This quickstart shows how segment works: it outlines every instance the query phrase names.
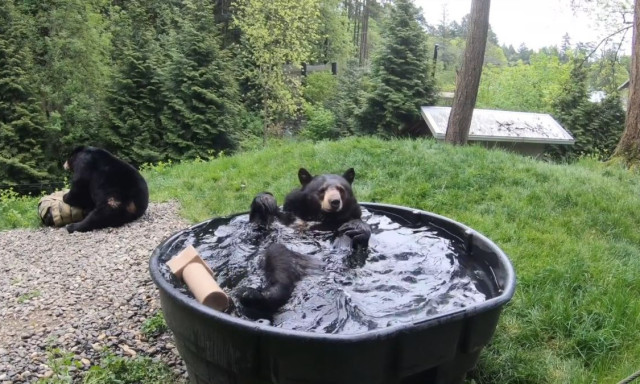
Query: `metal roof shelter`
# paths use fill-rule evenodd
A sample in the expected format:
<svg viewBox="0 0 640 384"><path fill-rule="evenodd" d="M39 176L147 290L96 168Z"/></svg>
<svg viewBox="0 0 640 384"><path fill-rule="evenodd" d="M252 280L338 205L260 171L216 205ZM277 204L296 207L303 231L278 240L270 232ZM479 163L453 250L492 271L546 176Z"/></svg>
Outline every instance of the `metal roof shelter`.
<svg viewBox="0 0 640 384"><path fill-rule="evenodd" d="M574 144L575 140L561 125L548 114L479 109L474 109L468 140L472 142L480 142L486 145L507 148L523 154L538 156L544 151L545 145L552 144L569 145ZM434 138L438 140L444 140L451 107L423 106L421 110L421 114Z"/></svg>

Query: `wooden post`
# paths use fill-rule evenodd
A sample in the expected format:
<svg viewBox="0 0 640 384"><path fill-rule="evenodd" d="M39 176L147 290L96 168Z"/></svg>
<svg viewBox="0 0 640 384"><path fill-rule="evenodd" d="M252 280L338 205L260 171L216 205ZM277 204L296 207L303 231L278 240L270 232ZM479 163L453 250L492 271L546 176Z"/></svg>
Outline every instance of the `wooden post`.
<svg viewBox="0 0 640 384"><path fill-rule="evenodd" d="M458 145L463 145L467 143L473 110L475 106L481 76L488 33L489 21L490 0L472 0L470 23L462 67L456 79L456 89L444 141Z"/></svg>

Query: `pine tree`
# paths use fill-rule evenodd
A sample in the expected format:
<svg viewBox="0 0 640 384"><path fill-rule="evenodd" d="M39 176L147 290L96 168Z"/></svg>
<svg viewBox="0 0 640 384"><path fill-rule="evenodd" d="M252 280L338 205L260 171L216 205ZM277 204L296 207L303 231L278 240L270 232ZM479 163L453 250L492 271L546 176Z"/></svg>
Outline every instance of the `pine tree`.
<svg viewBox="0 0 640 384"><path fill-rule="evenodd" d="M609 94L601 103L594 103L589 100L587 89L587 71L583 66L581 60L574 59L570 79L564 84L563 93L554 104L555 116L562 126L571 132L575 140L575 144L570 146L551 146L547 152L550 156L558 159L571 160L584 155L595 155L601 158L608 158L614 151L620 136L624 128L625 114L618 97L616 93Z"/></svg>
<svg viewBox="0 0 640 384"><path fill-rule="evenodd" d="M371 82L370 75L365 68L359 66L357 60L353 60L347 64L345 69L338 76L338 84L335 94L329 101L327 107L335 114L336 120L336 126L341 136L349 136L358 134L363 132L361 125L361 117L364 110L371 91Z"/></svg>
<svg viewBox="0 0 640 384"><path fill-rule="evenodd" d="M165 128L164 141L171 158L178 159L182 157L205 157L210 153L234 148L236 144L236 134L239 128L241 106L238 85L233 76L230 64L230 59L221 48L220 36L214 22L214 13L209 0L185 0L178 21L177 32L171 36L170 45L173 49L167 68L164 72L164 91L167 101L167 105L162 116L162 121Z"/></svg>
<svg viewBox="0 0 640 384"><path fill-rule="evenodd" d="M49 172L51 163L46 161L43 147L46 137L44 117L39 109L35 95L31 73L31 65L32 61L26 44L28 31L20 19L20 15L14 8L12 0L0 0L0 184L15 185L25 183L45 183L50 176Z"/></svg>
<svg viewBox="0 0 640 384"><path fill-rule="evenodd" d="M381 51L373 61L373 72L375 84L375 90L368 101L366 109L362 116L363 120L362 127L366 133L376 133L386 136L403 136L409 134L413 126L420 122L420 107L426 105L432 105L436 98L434 81L430 75L428 50L426 46L426 35L418 21L420 13L411 0L397 0L392 7L385 41Z"/></svg>
<svg viewBox="0 0 640 384"><path fill-rule="evenodd" d="M83 143L91 143L96 137L104 117L104 97L110 70L109 56L110 38L107 28L108 23L103 13L107 7L107 0L41 0L35 1L16 2L34 25L29 41L34 58L33 75L37 82L37 91L38 101L47 119L47 128L51 131L56 131L56 138L48 150L54 158L63 158L73 146Z"/></svg>
<svg viewBox="0 0 640 384"><path fill-rule="evenodd" d="M162 139L164 128L161 121L161 117L165 103L160 70L164 64L160 46L156 36L156 31L150 19L157 20L157 16L149 11L150 1L127 1L127 8L118 11L116 28L114 30L112 55L115 68L107 97L108 113L108 121L100 136L100 144L129 162L138 165L148 162L152 163L164 159L162 151L163 143Z"/></svg>

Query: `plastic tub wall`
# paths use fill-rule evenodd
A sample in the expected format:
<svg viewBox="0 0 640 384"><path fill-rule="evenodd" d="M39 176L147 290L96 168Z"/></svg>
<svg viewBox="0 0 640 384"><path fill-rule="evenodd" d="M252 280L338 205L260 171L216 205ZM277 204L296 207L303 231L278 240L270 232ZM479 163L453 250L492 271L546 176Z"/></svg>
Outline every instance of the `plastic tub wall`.
<svg viewBox="0 0 640 384"><path fill-rule="evenodd" d="M435 225L464 240L470 256L492 273L497 283L493 297L481 303L452 312L440 314L417 323L394 326L355 335L324 334L286 330L237 318L211 309L184 295L163 278L160 272L160 257L169 247L176 235L166 240L155 249L150 262L150 272L153 280L159 289L162 308L168 327L172 330L178 350L186 365L191 383L196 384L375 384L462 383L467 372L475 366L482 349L492 338L503 306L512 298L515 287L515 273L507 256L491 241L471 228L442 216L409 208L382 204L361 203L368 210L412 223Z"/></svg>

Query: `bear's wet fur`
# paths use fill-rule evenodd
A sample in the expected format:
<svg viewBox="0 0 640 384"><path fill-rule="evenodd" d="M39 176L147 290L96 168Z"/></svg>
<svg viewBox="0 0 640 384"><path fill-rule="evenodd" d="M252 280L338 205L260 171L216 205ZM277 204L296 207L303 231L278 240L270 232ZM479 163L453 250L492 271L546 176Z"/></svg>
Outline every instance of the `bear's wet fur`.
<svg viewBox="0 0 640 384"><path fill-rule="evenodd" d="M352 190L352 184L355 178L355 172L353 168L348 169L343 175L329 174L313 176L302 167L297 174L301 185L286 196L282 211L279 209L275 197L269 192L260 193L252 201L250 211L250 221L260 227L267 228L276 220L286 225L290 225L299 220L316 223L315 228L336 231L336 239L348 239L354 252L359 252L367 247L371 232L370 226L361 220L362 212ZM261 289L245 287L239 290L237 295L246 315L253 318L270 317L283 305L288 301L298 281L304 277L313 267L318 266L317 262L310 257L290 250L284 245L276 243L267 247L264 254L263 265L266 285Z"/></svg>

